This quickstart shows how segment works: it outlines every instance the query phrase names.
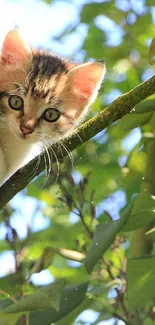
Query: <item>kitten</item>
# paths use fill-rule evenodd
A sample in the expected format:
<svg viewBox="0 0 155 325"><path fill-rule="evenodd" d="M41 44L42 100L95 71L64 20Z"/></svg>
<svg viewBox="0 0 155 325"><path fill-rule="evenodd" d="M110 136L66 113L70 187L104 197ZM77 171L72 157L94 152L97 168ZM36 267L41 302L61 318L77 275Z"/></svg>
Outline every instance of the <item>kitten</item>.
<svg viewBox="0 0 155 325"><path fill-rule="evenodd" d="M105 67L103 63L97 62L80 64L80 65L67 61L48 51L32 49L20 34L19 30L15 28L8 33L4 40L0 60L0 183L4 182L7 178L31 159L37 145L41 145L41 151L45 150L53 143L74 131L74 129L83 119L87 113L89 107L94 101L96 97L105 73Z"/></svg>

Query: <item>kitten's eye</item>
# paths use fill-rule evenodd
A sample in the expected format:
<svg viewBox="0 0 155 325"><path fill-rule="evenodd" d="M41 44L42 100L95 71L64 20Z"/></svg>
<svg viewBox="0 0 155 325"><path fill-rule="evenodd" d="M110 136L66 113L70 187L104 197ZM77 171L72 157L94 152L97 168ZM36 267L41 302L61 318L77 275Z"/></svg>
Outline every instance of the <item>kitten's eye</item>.
<svg viewBox="0 0 155 325"><path fill-rule="evenodd" d="M61 114L57 109L53 108L49 108L47 109L46 109L42 115L42 118L47 121L50 122L54 122L58 120Z"/></svg>
<svg viewBox="0 0 155 325"><path fill-rule="evenodd" d="M10 107L15 110L22 110L24 106L23 100L20 96L14 95L10 95L8 101Z"/></svg>

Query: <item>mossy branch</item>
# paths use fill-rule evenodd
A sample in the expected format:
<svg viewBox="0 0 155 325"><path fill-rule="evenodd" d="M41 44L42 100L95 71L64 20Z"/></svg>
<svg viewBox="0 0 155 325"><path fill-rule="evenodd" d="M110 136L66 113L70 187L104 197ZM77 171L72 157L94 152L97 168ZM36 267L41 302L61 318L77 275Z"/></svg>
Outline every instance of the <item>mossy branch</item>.
<svg viewBox="0 0 155 325"><path fill-rule="evenodd" d="M138 86L132 90L120 97L119 97L102 111L83 125L79 127L77 132L67 139L64 140L64 145L71 151L84 143L115 121L116 121L132 110L134 106L141 102L146 98L154 94L155 90L155 75L149 79ZM34 159L24 167L17 171L6 183L1 186L0 191L0 209L2 209L6 204L11 199L20 191L25 188L30 181L36 176L40 174L45 168L44 156L42 154L39 166L35 173L32 173L36 166L38 160L37 157ZM56 161L56 156L57 156L58 160L62 160L62 156L67 156L67 151L60 149L58 145L54 144L52 148L56 155L55 157L54 153L51 159L53 163Z"/></svg>

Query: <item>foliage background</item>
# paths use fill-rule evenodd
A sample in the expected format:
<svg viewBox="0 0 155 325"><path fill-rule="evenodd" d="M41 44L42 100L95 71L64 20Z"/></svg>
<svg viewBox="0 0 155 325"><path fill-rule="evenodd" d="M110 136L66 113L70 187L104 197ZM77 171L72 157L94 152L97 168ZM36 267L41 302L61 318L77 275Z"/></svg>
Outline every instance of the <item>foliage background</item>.
<svg viewBox="0 0 155 325"><path fill-rule="evenodd" d="M52 294L51 300L54 305L48 306L49 296L45 293L45 311L39 312L34 310L40 309L37 304L29 309L15 310L13 314L2 314L0 321L3 325L20 324L58 324L93 325L136 324L153 325L155 320L154 293L155 262L153 241L154 237L154 219L155 205L153 196L155 191L154 174L154 96L136 109L135 114L130 114L113 124L65 158L60 165L54 165L52 175L43 186L45 175L41 175L3 209L1 216L1 239L0 244L1 256L0 260L1 270L0 288L1 296L0 305L2 310L9 302L6 295L21 298L25 295L34 293L37 285L46 284L65 277L68 290L73 290L70 297L66 291L61 298L61 285L56 283L57 298ZM91 110L89 118L103 109L117 97L129 91L154 74L154 68L148 64L148 53L151 40L154 36L155 13L153 0L124 1L66 1L66 5L71 4L76 12L74 19L69 19L63 31L51 34L51 42L53 50L69 56L78 61L83 61L104 59L107 67L107 74L98 98ZM109 248L89 275L80 260L89 250L89 257L85 267L90 271L92 261L99 255L99 247L103 254L105 241ZM124 214L130 215L126 226L120 231L114 229L114 221ZM56 0L43 2L47 10L55 10L57 4L61 13L64 4ZM58 308L53 303L62 298L60 311L56 314L50 307ZM91 246L93 235L98 224L97 233L93 247ZM60 251L61 247L74 251L70 258L71 251ZM90 280L85 298L86 282ZM132 202L131 210L125 212ZM20 316L24 311L28 317ZM81 253L77 258L75 251ZM73 295L77 289L78 295ZM60 256L67 254L65 258Z"/></svg>

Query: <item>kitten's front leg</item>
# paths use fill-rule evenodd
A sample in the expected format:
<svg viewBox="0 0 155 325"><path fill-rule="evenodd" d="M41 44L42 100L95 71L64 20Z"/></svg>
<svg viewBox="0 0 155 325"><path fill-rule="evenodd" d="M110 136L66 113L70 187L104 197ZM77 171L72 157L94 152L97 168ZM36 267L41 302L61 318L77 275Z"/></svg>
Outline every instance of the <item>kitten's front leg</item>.
<svg viewBox="0 0 155 325"><path fill-rule="evenodd" d="M2 181L3 183L6 177L7 172L6 169L4 156L2 148L0 148L0 186L2 183Z"/></svg>

